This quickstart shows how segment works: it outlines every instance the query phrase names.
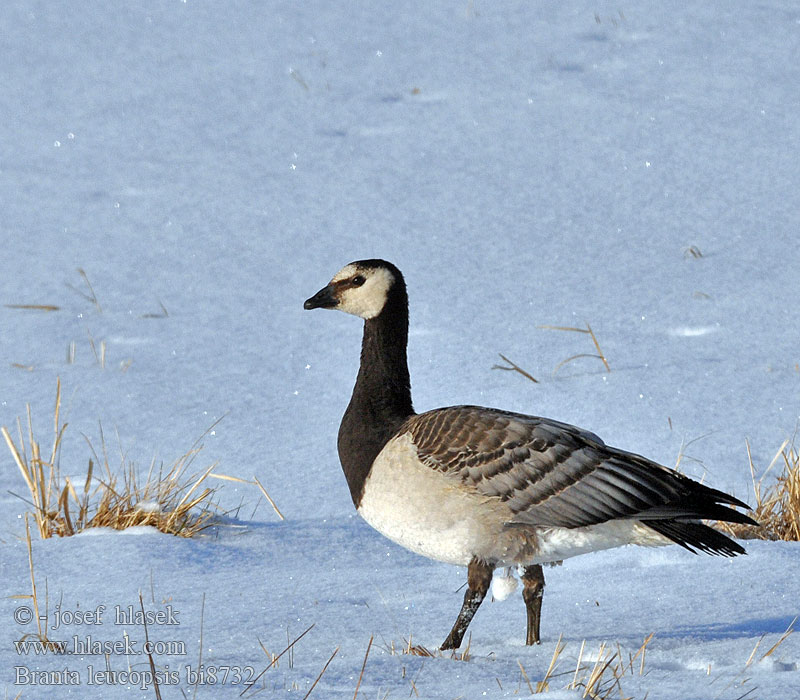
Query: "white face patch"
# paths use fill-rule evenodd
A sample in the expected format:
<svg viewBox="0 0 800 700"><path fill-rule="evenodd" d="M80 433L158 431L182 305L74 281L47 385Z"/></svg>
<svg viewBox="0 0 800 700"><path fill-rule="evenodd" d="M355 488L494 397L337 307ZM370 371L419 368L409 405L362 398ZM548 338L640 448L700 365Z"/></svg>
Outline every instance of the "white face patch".
<svg viewBox="0 0 800 700"><path fill-rule="evenodd" d="M386 302L389 290L394 282L394 275L387 269L382 267L362 269L353 264L348 264L332 278L331 284L334 285L360 275L366 280L362 286L343 286L335 292L339 302L335 309L352 314L367 320L375 317L380 314Z"/></svg>

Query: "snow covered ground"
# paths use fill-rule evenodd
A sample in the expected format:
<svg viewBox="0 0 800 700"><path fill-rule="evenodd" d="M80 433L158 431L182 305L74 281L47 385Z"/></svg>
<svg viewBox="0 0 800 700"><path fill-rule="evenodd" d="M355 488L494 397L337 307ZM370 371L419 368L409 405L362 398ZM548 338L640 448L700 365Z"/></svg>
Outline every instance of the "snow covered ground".
<svg viewBox="0 0 800 700"><path fill-rule="evenodd" d="M544 675L560 635L567 643L549 696L565 699L583 639L585 661L605 642L632 655L651 632L644 669L621 679L623 695L639 698L800 698L800 637L795 634L759 662L800 612L800 544L747 542L749 556L728 560L690 555L679 548L616 550L578 558L547 572L541 647L524 647L524 608L519 596L481 608L473 624L469 662L400 654L408 639L432 649L443 640L459 608L466 571L421 559L390 544L355 517L335 451L335 435L357 368L360 325L339 314L303 312L302 303L348 260L384 256L405 271L411 298L410 365L417 409L476 402L556 418L593 430L610 443L674 466L746 500L753 501L745 440L761 473L800 416L800 328L799 7L795 1L677 3L410 2L389 4L306 2L55 2L8 0L0 5L3 67L0 101L0 424L11 427L30 402L38 435L49 436L57 376L62 379L67 430L61 458L64 473L83 474L101 422L109 445L142 465L178 457L219 417L198 462L242 478L259 477L287 518L281 523L255 488L226 481L220 499L242 524L190 542L148 531L91 533L32 545L40 598L46 581L51 626L56 609L96 613L94 625L66 621L49 636L79 645L67 656L42 656L13 644L34 628L21 611L30 588L20 475L0 444L0 657L4 698L155 698L153 688L136 685L147 665L142 625L125 624L129 605L164 614L148 627L163 653L155 656L163 698L194 697L193 672L207 667L196 698L237 698L245 686L226 666L260 670L295 637L314 626L245 696L303 697L337 647L311 698L353 698L370 636L374 637L358 697L472 698L525 696ZM590 323L611 366L583 357L552 373L561 360L595 350L586 335L541 329L540 325L578 326ZM491 369L502 352L540 380ZM106 668L130 674L131 684L103 685ZM89 653L88 639L113 645L108 656ZM61 308L49 313L7 307L50 303ZM91 303L78 268L84 269L100 304ZM102 369L89 340L107 349Z"/></svg>

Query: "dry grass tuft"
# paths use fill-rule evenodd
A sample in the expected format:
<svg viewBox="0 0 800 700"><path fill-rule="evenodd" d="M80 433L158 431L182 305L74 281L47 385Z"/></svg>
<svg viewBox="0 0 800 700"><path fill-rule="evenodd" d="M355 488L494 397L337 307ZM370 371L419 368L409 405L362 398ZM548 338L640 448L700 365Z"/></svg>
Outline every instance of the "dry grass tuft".
<svg viewBox="0 0 800 700"><path fill-rule="evenodd" d="M468 638L466 646L463 651L455 650L450 650L449 653L438 649L431 650L422 645L414 644L410 634L408 639L403 638L403 646L396 646L393 640L386 646L386 650L392 655L404 655L417 656L425 658L448 658L454 660L468 662L471 658L471 634Z"/></svg>
<svg viewBox="0 0 800 700"><path fill-rule="evenodd" d="M741 670L731 675L729 668L725 668L718 677L714 679L712 683L719 681L726 683L715 696L715 699L727 695L729 690L736 688L737 692L743 688L750 688L745 692L737 696L737 700L741 700L746 697L750 697L757 689L749 682L753 679L751 665L760 664L773 655L790 636L793 632L797 617L795 617L789 624L787 628L776 642L768 649L759 653L761 645L767 635L763 634L759 638ZM772 660L776 665L776 670L794 670L795 664L791 662L787 664L776 658ZM711 665L709 664L707 673L711 676Z"/></svg>
<svg viewBox="0 0 800 700"><path fill-rule="evenodd" d="M749 444L747 442L747 451L753 483L756 505L753 518L759 522L760 526L732 523L715 523L716 527L735 537L750 539L800 541L800 453L792 440L785 440L760 479L756 480L755 471ZM764 479L776 464L782 464L783 468L773 484L764 488Z"/></svg>
<svg viewBox="0 0 800 700"><path fill-rule="evenodd" d="M58 381L54 415L54 434L52 446L48 454L43 456L39 443L34 436L30 406L27 406L27 430L23 431L22 420L17 420L17 442L12 438L6 427L0 429L28 489L33 512L41 538L68 536L89 528L106 527L120 530L135 526L152 526L163 532L183 537L192 537L216 523L218 511L213 499L217 489L204 485L216 464L199 473L192 472L192 465L202 446L199 438L190 449L167 469L152 462L145 478L141 477L137 468L123 458L120 470L114 471L110 466L101 427L102 460L93 449L83 483L76 483L68 476L62 476L60 466L60 448L67 424L62 424L60 419L61 385Z"/></svg>
<svg viewBox="0 0 800 700"><path fill-rule="evenodd" d="M627 659L618 643L615 650L603 642L594 656L594 660L584 660L586 641L582 641L574 671L555 673L559 660L567 645L559 638L548 668L542 680L537 682L535 690L520 663L521 669L532 695L549 691L555 678L570 674L572 678L564 689L571 690L582 690L581 697L596 700L606 700L612 697L625 698L620 680L627 675L643 675L647 647L654 637L652 632L634 653L627 652Z"/></svg>
<svg viewBox="0 0 800 700"><path fill-rule="evenodd" d="M766 635L762 634L751 653L745 664L745 669L755 662L760 663L773 654L779 647L794 631L794 626L798 618L795 617L781 636L766 652L756 659L756 655L759 648Z"/></svg>

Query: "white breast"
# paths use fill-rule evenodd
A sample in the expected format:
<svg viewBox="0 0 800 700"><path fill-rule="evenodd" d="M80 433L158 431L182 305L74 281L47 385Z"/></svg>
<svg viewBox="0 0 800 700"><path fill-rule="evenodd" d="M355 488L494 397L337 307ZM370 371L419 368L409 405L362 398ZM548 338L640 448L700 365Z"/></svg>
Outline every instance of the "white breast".
<svg viewBox="0 0 800 700"><path fill-rule="evenodd" d="M410 550L433 559L459 565L467 565L474 555L488 560L497 559L495 550L503 537L503 524L511 513L499 502L492 502L464 488L459 482L422 464L409 434L403 434L389 441L377 457L366 481L364 492L358 511L369 524L388 538Z"/></svg>

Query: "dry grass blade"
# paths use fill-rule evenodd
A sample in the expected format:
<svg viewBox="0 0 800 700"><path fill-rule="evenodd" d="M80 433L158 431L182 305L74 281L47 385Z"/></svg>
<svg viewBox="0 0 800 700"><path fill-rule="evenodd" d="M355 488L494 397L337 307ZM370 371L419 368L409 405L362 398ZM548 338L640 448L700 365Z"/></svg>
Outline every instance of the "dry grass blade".
<svg viewBox="0 0 800 700"><path fill-rule="evenodd" d="M515 371L535 383L540 383L532 375L502 354L503 353L498 353L502 360L506 362L509 366L505 366L496 364L491 367L495 369L507 371Z"/></svg>
<svg viewBox="0 0 800 700"><path fill-rule="evenodd" d="M691 439L687 441L684 436L682 439L675 465L673 467L674 470L681 471L680 466L683 460L691 461L701 465L702 467L703 463L702 460L687 454L686 449L693 444L708 437L712 433L707 433Z"/></svg>
<svg viewBox="0 0 800 700"><path fill-rule="evenodd" d="M204 622L205 596L205 592L204 592L201 600L200 625L199 646L197 667L198 669L203 668L203 644ZM198 674L194 687L192 695L193 700L196 696L200 683L200 674Z"/></svg>
<svg viewBox="0 0 800 700"><path fill-rule="evenodd" d="M552 374L555 374L565 365L577 359L584 358L589 358L604 359L598 355L589 353L578 353L567 358L558 363L554 369Z"/></svg>
<svg viewBox="0 0 800 700"><path fill-rule="evenodd" d="M60 306L45 304L6 304L5 307L10 309L23 310L36 310L40 311L51 312L60 310Z"/></svg>
<svg viewBox="0 0 800 700"><path fill-rule="evenodd" d="M566 643L562 643L562 639L563 635L560 635L552 656L547 670L542 680L537 682L535 693L541 693L549 690L549 681L555 671L559 657L566 647ZM581 650L581 655L583 650L583 644ZM578 664L580 664L580 658L579 656Z"/></svg>
<svg viewBox="0 0 800 700"><path fill-rule="evenodd" d="M741 695L740 695L736 698L733 700L744 700L753 693L757 691L758 689L757 687L753 687Z"/></svg>
<svg viewBox="0 0 800 700"><path fill-rule="evenodd" d="M581 669L581 663L583 655L585 648L586 640L584 639L581 644L581 646L576 664L576 666L572 681L569 687L576 687L578 680L578 675Z"/></svg>
<svg viewBox="0 0 800 700"><path fill-rule="evenodd" d="M260 489L265 497L281 520L285 520L285 518L275 503L257 477L253 476L254 481Z"/></svg>
<svg viewBox="0 0 800 700"><path fill-rule="evenodd" d="M535 691L532 685L528 675L523 666L520 660L517 660L522 676L526 682L529 689L531 695L532 695L539 691Z"/></svg>
<svg viewBox="0 0 800 700"><path fill-rule="evenodd" d="M412 638L410 635L409 638L404 640L406 643L405 647L402 652L403 654L422 657L430 657L432 658L436 656L436 652L431 651L426 647L422 645L416 645L412 643ZM441 656L441 651L439 653Z"/></svg>
<svg viewBox="0 0 800 700"><path fill-rule="evenodd" d="M34 613L36 618L39 638L43 638L40 613L38 605L38 598L35 579L31 537L27 514L26 513L25 522L27 547L29 562L29 569L31 581L31 586L32 592L31 596L34 609Z"/></svg>
<svg viewBox="0 0 800 700"><path fill-rule="evenodd" d="M162 302L159 299L158 301L161 311L158 313L146 313L141 315L140 318L154 319L159 318L168 318L169 314L166 308Z"/></svg>
<svg viewBox="0 0 800 700"><path fill-rule="evenodd" d="M162 698L154 661L152 654L149 650L150 648L150 644L148 630L145 613L143 605L143 600L141 591L139 591L139 599L145 636L145 649L148 649L147 654L152 677L153 686L156 698L156 700L162 700Z"/></svg>
<svg viewBox="0 0 800 700"><path fill-rule="evenodd" d="M775 644L766 652L760 657L759 662L763 661L765 659L775 652L780 645L794 632L794 626L798 618L796 616L789 625L786 630Z"/></svg>
<svg viewBox="0 0 800 700"><path fill-rule="evenodd" d="M261 649L266 656L270 658L271 664L275 664L277 658L274 654L269 651L261 640L261 639L257 637L257 640Z"/></svg>
<svg viewBox="0 0 800 700"><path fill-rule="evenodd" d="M209 489L206 489L202 494L189 502L189 497L195 492L216 466L216 463L210 466L201 476L194 481L182 497L175 508L171 510L167 520L167 527L170 528L174 527L176 520L186 512L207 498Z"/></svg>
<svg viewBox="0 0 800 700"><path fill-rule="evenodd" d="M252 484L255 482L239 477L218 473L214 473L209 475L211 478L229 481L245 484Z"/></svg>
<svg viewBox="0 0 800 700"><path fill-rule="evenodd" d="M262 493L271 504L274 510L281 520L285 519L282 513L279 509L274 501L266 491L262 484L254 477L255 481L229 475L213 473L208 477L225 481L230 481L238 483L258 486ZM256 511L262 502L260 498L255 505L250 520L254 517ZM237 514L238 512L238 508L234 509Z"/></svg>
<svg viewBox="0 0 800 700"><path fill-rule="evenodd" d="M298 641L303 638L306 634L312 630L316 623L313 623L297 637L287 645L287 647L271 660L270 664L263 669L259 674L252 679L242 691L239 696L242 696L253 687L258 680L271 668L276 665L278 661L285 653L290 651Z"/></svg>
<svg viewBox="0 0 800 700"><path fill-rule="evenodd" d="M67 287L78 294L85 299L95 305L99 313L102 313L102 309L86 272L81 268L77 268L77 271L83 280L90 293L87 293L80 290L68 283L65 283Z"/></svg>
<svg viewBox="0 0 800 700"><path fill-rule="evenodd" d="M303 696L303 700L305 700L309 697L319 681L322 677L338 652L340 647L336 647L332 654L324 666L304 697Z"/></svg>
<svg viewBox="0 0 800 700"><path fill-rule="evenodd" d="M414 678L409 680L411 688L411 693L408 694L410 698L412 693L419 698L420 696L419 692L416 686L416 683L418 680L424 667L424 660L420 665Z"/></svg>
<svg viewBox="0 0 800 700"><path fill-rule="evenodd" d="M597 351L599 357L602 361L605 367L607 372L610 372L610 367L605 355L600 347L599 343L591 327L587 321L586 326L588 331Z"/></svg>
<svg viewBox="0 0 800 700"><path fill-rule="evenodd" d="M580 353L572 356L564 360L557 365L553 372L554 374L564 365L578 358L587 357L600 359L603 363L607 372L611 372L609 363L605 355L600 346L597 338L588 322L585 328L547 325L540 325L536 328L547 330L552 330L582 333L589 335L598 354Z"/></svg>
<svg viewBox="0 0 800 700"><path fill-rule="evenodd" d="M761 643L767 635L763 633L756 643L747 660L745 664L745 668L748 668L754 660L756 653Z"/></svg>
<svg viewBox="0 0 800 700"><path fill-rule="evenodd" d="M299 84L307 91L310 89L308 85L301 75L293 68L289 68L289 75Z"/></svg>
<svg viewBox="0 0 800 700"><path fill-rule="evenodd" d="M610 694L610 690L619 685L619 681L615 672L614 679L609 682L611 688L602 696L598 695L601 691L600 686L604 679L603 676L617 657L617 652L612 652L610 656L606 656L608 653L605 648L605 644L601 644L601 648L596 661L585 683L585 689L582 697L587 697L595 698L600 697L607 698Z"/></svg>
<svg viewBox="0 0 800 700"><path fill-rule="evenodd" d="M89 330L87 328L87 334L93 354L98 365L100 365L101 369L105 369L105 364L106 344L105 340L100 341L99 347L99 351Z"/></svg>
<svg viewBox="0 0 800 700"><path fill-rule="evenodd" d="M643 675L644 671L645 659L647 647L654 637L654 631L647 636L637 652L631 657L630 664L631 672L632 670L632 664L640 654L641 656L639 671L639 675Z"/></svg>
<svg viewBox="0 0 800 700"><path fill-rule="evenodd" d="M374 637L372 634L369 640L364 659L353 697L353 700L357 700L358 691L360 687L363 678L368 657L370 652Z"/></svg>
<svg viewBox="0 0 800 700"><path fill-rule="evenodd" d="M472 635L470 631L469 637L468 635L467 643L462 653L457 650L452 650L451 655L451 659L467 662L469 661L471 654L470 655L471 647L471 639Z"/></svg>
<svg viewBox="0 0 800 700"><path fill-rule="evenodd" d="M40 613L39 598L36 583L34 569L34 564L32 550L32 544L27 513L25 517L26 541L28 554L31 585L31 595L11 596L14 598L22 598L31 600L33 608L33 613L36 619L37 629L36 637L41 645L43 649L56 653L65 653L65 642L54 642L49 639L47 635L47 612L43 617ZM24 641L29 637L35 635L25 634L20 641ZM42 623L43 619L45 623L44 629Z"/></svg>
<svg viewBox="0 0 800 700"><path fill-rule="evenodd" d="M538 325L537 328L545 330L551 330L572 332L585 333L590 332L586 329L575 327L562 326L546 325Z"/></svg>
<svg viewBox="0 0 800 700"><path fill-rule="evenodd" d="M27 462L28 461L21 456L6 427L4 425L0 430L3 435L7 445L29 489L33 493L35 490L32 478L32 476L28 470Z"/></svg>

